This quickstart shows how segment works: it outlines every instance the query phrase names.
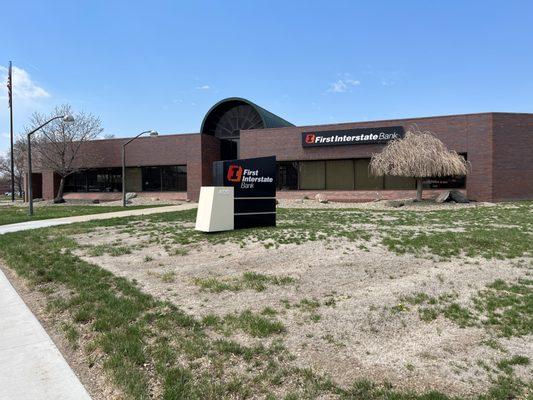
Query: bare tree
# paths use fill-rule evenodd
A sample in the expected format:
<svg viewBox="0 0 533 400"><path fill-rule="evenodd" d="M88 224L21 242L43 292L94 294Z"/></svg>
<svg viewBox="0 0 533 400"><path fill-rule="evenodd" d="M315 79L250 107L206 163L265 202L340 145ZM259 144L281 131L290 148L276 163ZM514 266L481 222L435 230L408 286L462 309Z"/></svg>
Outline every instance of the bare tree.
<svg viewBox="0 0 533 400"><path fill-rule="evenodd" d="M20 197L21 195L22 197L24 181L25 161L26 143L23 136L19 135L16 139L14 143L14 152L13 150L14 157L14 179L16 191ZM9 151L4 157L0 157L0 174L3 174L7 179L11 180L11 151Z"/></svg>
<svg viewBox="0 0 533 400"><path fill-rule="evenodd" d="M10 189L10 177L2 172L0 172L0 196L1 196Z"/></svg>
<svg viewBox="0 0 533 400"><path fill-rule="evenodd" d="M100 119L93 115L82 112L74 114L70 105L66 104L56 107L51 115L36 113L31 117L29 130L42 124L54 116L67 115L74 115L74 123L65 123L62 119L55 120L38 131L32 140L34 144L36 165L42 169L52 170L61 178L58 191L54 201L62 203L65 181L66 177L82 169L85 156L81 150L85 142L98 138L102 131Z"/></svg>
<svg viewBox="0 0 533 400"><path fill-rule="evenodd" d="M370 164L370 173L380 176L385 175L412 177L416 179L417 185L417 201L422 200L422 183L424 178L448 176L462 176L468 174L468 162L454 151L448 150L444 144L429 131L421 131L415 126L410 129L402 139L392 141L388 143L381 153L373 154Z"/></svg>

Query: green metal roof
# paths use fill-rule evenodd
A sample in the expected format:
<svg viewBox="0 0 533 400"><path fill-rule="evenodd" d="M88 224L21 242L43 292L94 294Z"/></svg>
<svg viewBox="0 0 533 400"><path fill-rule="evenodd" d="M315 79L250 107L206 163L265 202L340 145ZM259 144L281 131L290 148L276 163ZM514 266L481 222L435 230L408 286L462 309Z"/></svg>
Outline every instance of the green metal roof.
<svg viewBox="0 0 533 400"><path fill-rule="evenodd" d="M246 99L237 97L231 97L220 101L210 108L203 120L200 132L206 134L212 134L216 129L216 125L222 118L224 114L239 106L246 105L252 108L256 112L262 122L246 126L244 125L237 128L242 129L262 129L267 128L290 127L294 126L293 124Z"/></svg>

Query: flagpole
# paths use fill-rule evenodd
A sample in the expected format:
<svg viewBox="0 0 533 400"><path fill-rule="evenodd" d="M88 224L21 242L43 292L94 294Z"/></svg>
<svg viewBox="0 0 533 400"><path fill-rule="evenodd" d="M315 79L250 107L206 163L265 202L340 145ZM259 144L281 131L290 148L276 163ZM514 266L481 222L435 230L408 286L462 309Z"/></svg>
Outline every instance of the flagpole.
<svg viewBox="0 0 533 400"><path fill-rule="evenodd" d="M10 159L11 165L11 201L14 202L15 200L15 183L14 160L14 143L13 120L13 92L12 87L13 83L12 74L12 63L10 60L9 68L9 72L8 81L9 85L8 90L10 114L10 145L11 161Z"/></svg>

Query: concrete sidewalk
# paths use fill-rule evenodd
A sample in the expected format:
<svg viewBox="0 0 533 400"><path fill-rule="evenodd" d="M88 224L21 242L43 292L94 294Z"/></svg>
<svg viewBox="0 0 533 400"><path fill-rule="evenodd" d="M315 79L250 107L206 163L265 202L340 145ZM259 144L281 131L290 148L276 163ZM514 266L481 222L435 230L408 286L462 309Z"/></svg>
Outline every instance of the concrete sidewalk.
<svg viewBox="0 0 533 400"><path fill-rule="evenodd" d="M0 269L0 400L91 400L89 395L42 326L23 301L8 280L4 273ZM122 217L172 212L196 208L196 204L187 203L182 205L130 210L115 212L26 222L0 226L0 234L93 220L99 220Z"/></svg>
<svg viewBox="0 0 533 400"><path fill-rule="evenodd" d="M89 395L46 332L9 282L4 273L0 269L0 399L35 400L91 400Z"/></svg>
<svg viewBox="0 0 533 400"><path fill-rule="evenodd" d="M122 211L106 213L69 217L30 221L0 226L0 234L47 227L62 225L94 220L99 220L132 216L146 215L179 211L191 209L198 207L196 203L184 203L186 204L159 207L151 208L126 210Z"/></svg>

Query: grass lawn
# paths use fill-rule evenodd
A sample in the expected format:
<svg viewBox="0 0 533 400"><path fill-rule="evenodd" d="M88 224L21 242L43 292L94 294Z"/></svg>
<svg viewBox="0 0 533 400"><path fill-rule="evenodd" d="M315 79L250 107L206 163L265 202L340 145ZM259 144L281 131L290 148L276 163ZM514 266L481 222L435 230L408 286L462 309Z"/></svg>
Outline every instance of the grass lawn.
<svg viewBox="0 0 533 400"><path fill-rule="evenodd" d="M424 260L433 259L437 266L454 260L476 263L480 260L524 261L531 259L533 236L533 203L524 202L509 205L433 212L342 210L279 210L278 228L253 229L207 235L193 231L194 210L173 213L99 221L0 235L0 258L46 300L47 310L74 348L81 347L88 366L100 363L111 382L130 399L235 399L256 398L293 400L297 399L442 400L459 398L435 391L416 392L395 387L387 382L374 382L362 378L340 386L335 378L305 365L295 365L296 354L290 351L285 340L288 330L283 321L287 313L300 313L303 329L314 329L329 310L339 306L339 295L322 299L282 300L279 307L265 307L220 315L211 313L201 315L143 291L138 281L115 275L89 259L109 257L138 269L144 263L157 263L156 254L139 256L138 265L133 257L145 247L151 249L157 246L166 252L164 258L178 260L201 255L202 249L226 244L241 248L260 246L273 257L286 246L298 246L319 242L334 247L337 239L353 244L359 255L380 249L397 257L409 254ZM388 319L400 318L410 312L425 324L447 321L458 329L476 327L494 339L487 347L499 348L508 338L520 340L533 335L533 281L528 273L515 283L497 280L472 292L471 307L456 302L455 294L436 296L422 292L401 298L401 302L386 311ZM294 277L283 274L274 275L249 271L232 277L195 277L189 284L198 294L198 303L208 296L235 296L247 292L256 300L274 290L292 290L298 283ZM522 354L509 354L497 360L479 360L491 378L489 390L467 397L480 400L525 398L533 392L532 382L518 377L515 370L529 367L530 359ZM52 211L58 216L111 211L108 207L85 207L68 210L59 206ZM177 285L175 272L157 275L165 285ZM121 236L140 240L101 244L96 241ZM86 235L91 245L79 244L79 235ZM325 337L334 347L336 338ZM407 375L415 366L406 364ZM311 344L320 338L308 337Z"/></svg>
<svg viewBox="0 0 533 400"><path fill-rule="evenodd" d="M52 205L48 206L38 206L34 207L34 215L30 217L28 214L28 207L10 206L4 206L0 207L0 225L3 225L34 220L39 220L55 218L76 216L102 213L118 211L122 211L125 209L120 206L101 206L79 205L66 206L60 205ZM156 206L128 206L128 209L137 209L141 208L158 207Z"/></svg>
<svg viewBox="0 0 533 400"><path fill-rule="evenodd" d="M206 241L212 244L235 243L245 246L248 242L257 242L268 248L284 245L338 239L360 241L363 248L368 241L375 240L393 252L399 254L409 253L448 259L459 256L505 259L533 255L533 202L521 202L492 207L481 207L450 210L417 212L411 211L380 211L356 209L337 210L333 209L278 209L278 227L249 229L206 235L193 229L196 210L189 210L178 214L174 213L157 214L143 219L142 229L138 229L135 218L107 221L100 225L117 226L117 231L134 236L149 236L149 241L182 251ZM175 223L184 224L177 229Z"/></svg>

